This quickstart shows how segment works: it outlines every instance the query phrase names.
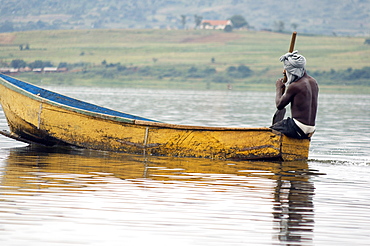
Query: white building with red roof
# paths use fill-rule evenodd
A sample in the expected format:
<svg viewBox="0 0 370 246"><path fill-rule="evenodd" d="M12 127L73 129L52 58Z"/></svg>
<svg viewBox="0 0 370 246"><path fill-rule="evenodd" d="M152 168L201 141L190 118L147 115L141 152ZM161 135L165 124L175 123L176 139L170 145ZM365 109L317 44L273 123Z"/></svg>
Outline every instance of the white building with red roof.
<svg viewBox="0 0 370 246"><path fill-rule="evenodd" d="M202 29L216 29L223 30L227 27L225 26L232 26L232 22L229 20L202 20L200 27Z"/></svg>

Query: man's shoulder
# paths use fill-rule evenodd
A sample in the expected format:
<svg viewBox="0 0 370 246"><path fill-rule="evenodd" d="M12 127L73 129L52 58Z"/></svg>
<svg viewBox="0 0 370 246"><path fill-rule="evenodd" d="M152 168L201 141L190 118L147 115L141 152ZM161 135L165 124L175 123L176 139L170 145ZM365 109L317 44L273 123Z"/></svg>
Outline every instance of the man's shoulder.
<svg viewBox="0 0 370 246"><path fill-rule="evenodd" d="M305 72L304 76L303 76L295 82L299 82L297 83L295 83L297 85L304 83L317 83L316 79L310 76L306 73ZM293 84L295 84L293 83L291 83Z"/></svg>
<svg viewBox="0 0 370 246"><path fill-rule="evenodd" d="M307 80L309 84L310 82L311 86L316 87L318 88L318 84L315 78L311 77L312 76L307 75Z"/></svg>
<svg viewBox="0 0 370 246"><path fill-rule="evenodd" d="M291 93L299 94L298 93L308 90L315 92L316 92L319 90L317 81L312 77L308 75L305 75L295 82L290 84L288 87L289 90L290 88Z"/></svg>
<svg viewBox="0 0 370 246"><path fill-rule="evenodd" d="M289 89L293 94L293 92L297 93L299 92L307 89L307 87L311 87L310 84L315 83L316 83L316 80L315 80L311 77L307 75L302 77L296 81L291 83L288 87L288 91Z"/></svg>
<svg viewBox="0 0 370 246"><path fill-rule="evenodd" d="M313 82L317 83L316 79L315 78L311 76L306 73L305 74L302 78L304 78L311 82Z"/></svg>

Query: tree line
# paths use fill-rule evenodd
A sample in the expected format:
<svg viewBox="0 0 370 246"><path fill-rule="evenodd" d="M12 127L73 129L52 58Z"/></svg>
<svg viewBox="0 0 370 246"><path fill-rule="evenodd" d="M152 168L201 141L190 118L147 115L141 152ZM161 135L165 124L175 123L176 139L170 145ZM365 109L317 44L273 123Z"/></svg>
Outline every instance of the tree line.
<svg viewBox="0 0 370 246"><path fill-rule="evenodd" d="M332 69L329 71L318 71L310 72L310 74L314 77L320 82L320 80L324 81L325 84L330 84L359 85L363 85L370 86L370 67L368 66L367 66L360 69L356 69L348 68L344 70L338 70Z"/></svg>
<svg viewBox="0 0 370 246"><path fill-rule="evenodd" d="M78 63L72 64L65 62L61 62L56 66L59 68L75 69L91 76L100 76L107 79L122 76L153 77L159 79L202 79L210 80L219 83L230 83L234 80L246 79L258 74L244 64L228 66L224 71L219 71L215 68L211 66L185 66L181 65L165 66L160 66L156 65L150 66L127 66L120 63L109 63L104 59L99 66L88 63ZM370 86L370 67L368 66L359 69L348 68L344 70L316 71L308 71L308 73L317 79L319 83L324 84L337 85L341 84L346 85L361 85ZM9 63L1 62L0 67L23 68L28 67L32 69L50 67L56 67L53 63L49 61L36 60L32 62L28 63L21 59L15 59ZM215 60L212 57L211 61ZM155 62L153 57L154 65Z"/></svg>
<svg viewBox="0 0 370 246"><path fill-rule="evenodd" d="M215 68L210 66L204 66L202 67L189 65L189 66L178 65L170 66L144 66L140 67L136 66L126 66L119 63L108 63L105 59L101 64L104 69L95 66L93 68L84 70L85 73L90 73L95 76L100 76L111 79L117 76L128 76L151 77L159 79L196 79L200 80L205 79L220 83L230 83L234 79L242 79L247 78L253 75L253 71L246 65L242 64L235 66L230 66L224 71L219 71Z"/></svg>
<svg viewBox="0 0 370 246"><path fill-rule="evenodd" d="M37 68L54 67L54 65L52 62L48 61L37 60L28 63L21 59L15 59L10 62L11 63L2 62L0 65L4 67L9 67L17 69L28 67L32 69ZM60 62L58 66L60 68L69 66L68 65L68 63L64 62Z"/></svg>

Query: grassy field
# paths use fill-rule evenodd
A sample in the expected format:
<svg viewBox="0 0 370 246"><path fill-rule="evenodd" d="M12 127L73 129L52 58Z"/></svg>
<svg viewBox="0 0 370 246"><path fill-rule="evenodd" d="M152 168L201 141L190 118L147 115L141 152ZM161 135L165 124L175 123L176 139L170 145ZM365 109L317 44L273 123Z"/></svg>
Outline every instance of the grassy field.
<svg viewBox="0 0 370 246"><path fill-rule="evenodd" d="M9 63L15 59L21 59L27 62L38 60L49 61L58 66L59 62L76 63L89 63L88 69L101 65L104 60L108 63L119 63L124 66L151 67L167 67L171 66L188 68L192 66L199 68L212 67L218 72L222 72L230 66L246 65L254 72L253 76L246 79L234 81L233 88L240 89L262 88L272 84L281 75L282 65L279 61L279 57L287 51L290 40L290 34L248 31L244 30L227 33L216 30L92 30L71 30L37 31L14 33L0 33L0 61ZM364 44L365 38L350 37L303 36L298 34L296 44L296 49L307 58L307 70L314 71L344 70L348 68L359 69L370 65L370 46ZM73 84L86 85L97 84L111 86L151 87L190 88L196 87L203 88L224 88L226 85L219 85L212 82L206 83L195 80L186 79L185 81L152 77L127 77L116 76L109 78L76 73L42 75L22 74L16 77L26 78L31 82L39 82L55 84ZM28 44L31 50L20 50L18 46ZM343 87L339 84L330 88ZM347 85L344 90L353 88Z"/></svg>

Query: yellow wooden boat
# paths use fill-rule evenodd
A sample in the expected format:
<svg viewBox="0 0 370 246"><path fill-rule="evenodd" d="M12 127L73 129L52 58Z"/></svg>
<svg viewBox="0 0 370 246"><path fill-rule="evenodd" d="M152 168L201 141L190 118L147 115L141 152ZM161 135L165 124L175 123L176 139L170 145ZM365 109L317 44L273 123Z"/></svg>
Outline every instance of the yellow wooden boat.
<svg viewBox="0 0 370 246"><path fill-rule="evenodd" d="M0 131L4 135L25 142L53 146L57 145L66 146L73 146L91 149L150 155L185 157L199 157L217 159L238 159L242 160L255 159L297 160L308 159L310 141L289 138L282 134L267 128L249 128L193 126L169 124L105 108L56 93L19 80L6 75L0 74L0 101L8 123L10 131Z"/></svg>

